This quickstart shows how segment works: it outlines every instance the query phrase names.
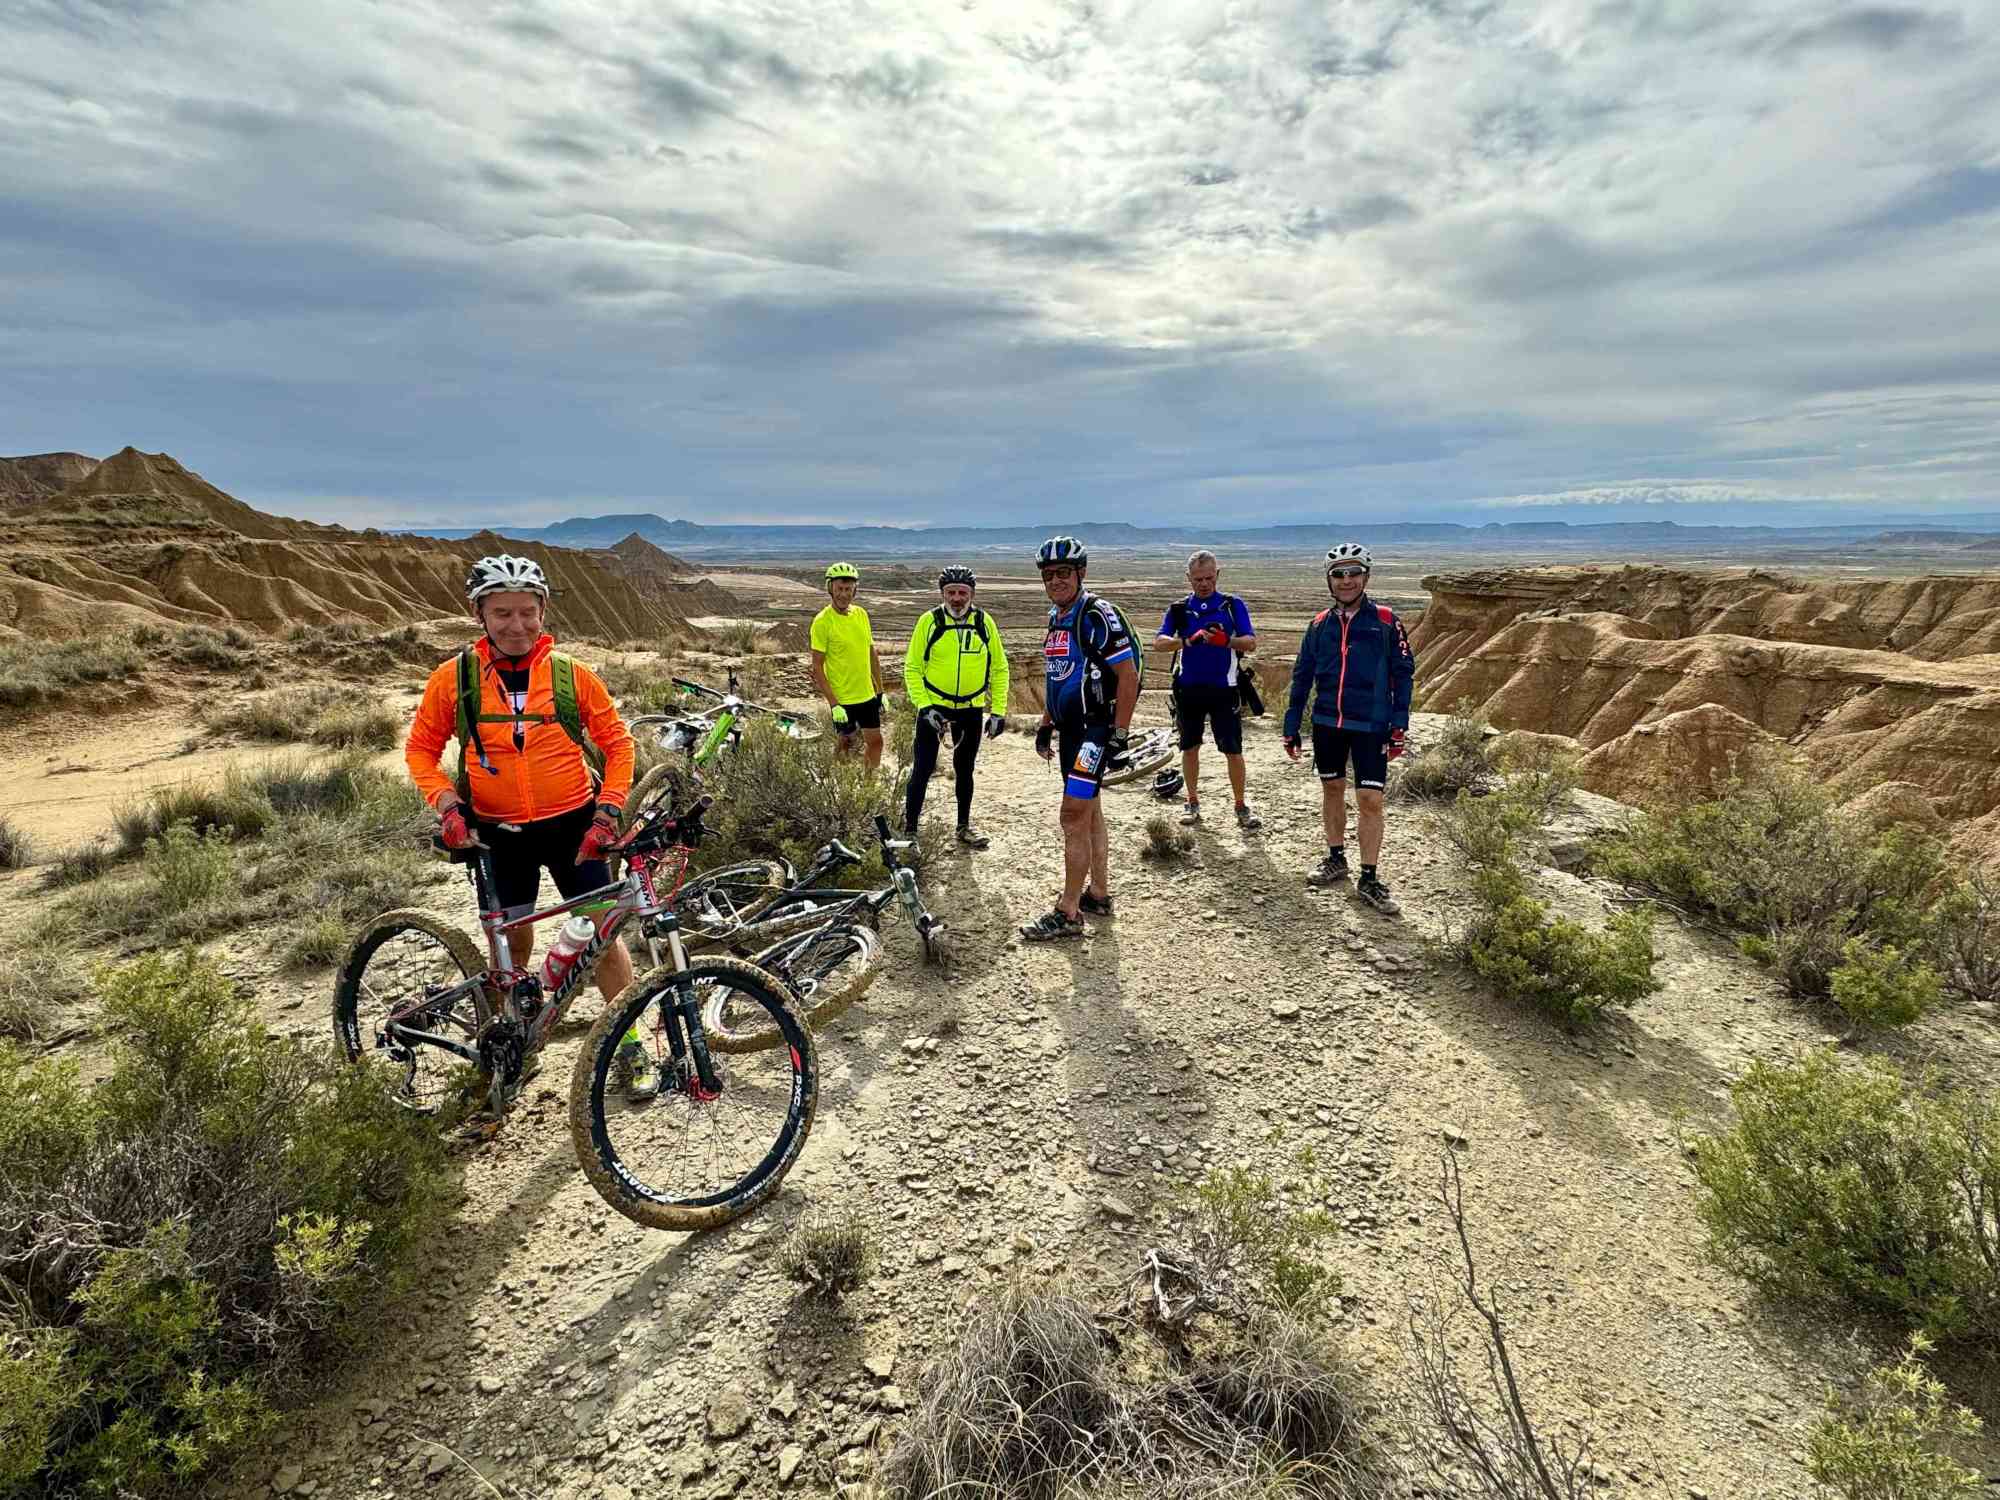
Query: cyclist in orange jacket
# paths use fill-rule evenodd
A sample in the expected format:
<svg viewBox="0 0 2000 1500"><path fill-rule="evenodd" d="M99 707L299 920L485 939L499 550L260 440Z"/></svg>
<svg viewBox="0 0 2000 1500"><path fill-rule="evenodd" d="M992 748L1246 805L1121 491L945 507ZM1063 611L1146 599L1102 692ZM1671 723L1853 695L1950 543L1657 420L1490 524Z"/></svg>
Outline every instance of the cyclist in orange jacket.
<svg viewBox="0 0 2000 1500"><path fill-rule="evenodd" d="M565 900L611 882L605 851L616 838L619 813L630 790L634 760L632 740L600 678L582 663L570 663L579 726L604 754L602 786L597 786L582 746L558 715L553 637L544 630L549 587L542 569L534 560L502 554L481 558L465 583L468 603L484 634L473 647L480 690L476 714L478 754L463 745L463 784L442 769L438 757L459 731L459 656L432 672L406 740L405 757L411 778L440 817L442 839L455 850L483 844L491 849L496 899L510 917L534 909L544 868ZM632 961L622 942L606 946L595 969L597 988L609 1000L633 978ZM512 963L525 970L535 946L532 928L507 933ZM644 1095L651 1084L643 1049L636 1047L627 1089Z"/></svg>

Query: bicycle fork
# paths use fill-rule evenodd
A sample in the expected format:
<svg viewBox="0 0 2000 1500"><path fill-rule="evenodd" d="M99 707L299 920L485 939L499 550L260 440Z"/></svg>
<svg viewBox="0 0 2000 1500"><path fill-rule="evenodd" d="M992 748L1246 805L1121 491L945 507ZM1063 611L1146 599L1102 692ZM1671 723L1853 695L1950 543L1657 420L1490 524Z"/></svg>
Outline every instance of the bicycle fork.
<svg viewBox="0 0 2000 1500"><path fill-rule="evenodd" d="M716 1070L699 1016L699 1004L691 984L677 983L657 1001L659 1023L665 1034L669 1077L674 1085L696 1102L711 1102L721 1096L722 1081Z"/></svg>

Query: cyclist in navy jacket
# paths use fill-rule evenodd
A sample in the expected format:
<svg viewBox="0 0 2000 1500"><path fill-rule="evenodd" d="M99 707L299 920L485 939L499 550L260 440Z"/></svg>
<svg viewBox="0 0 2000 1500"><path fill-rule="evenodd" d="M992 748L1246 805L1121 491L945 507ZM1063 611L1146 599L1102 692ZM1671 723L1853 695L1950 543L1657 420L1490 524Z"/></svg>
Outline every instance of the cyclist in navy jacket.
<svg viewBox="0 0 2000 1500"><path fill-rule="evenodd" d="M1365 546L1348 542L1328 551L1326 574L1333 605L1315 618L1303 637L1294 667L1284 727L1285 749L1293 760L1300 758L1305 707L1311 696L1314 764L1322 783L1326 857L1307 879L1314 885L1331 886L1347 879L1345 789L1348 764L1352 763L1356 783L1361 870L1355 893L1379 910L1392 915L1400 909L1377 872L1384 820L1383 803L1388 762L1403 755L1416 662L1405 630L1392 608L1372 601L1365 590L1373 562Z"/></svg>

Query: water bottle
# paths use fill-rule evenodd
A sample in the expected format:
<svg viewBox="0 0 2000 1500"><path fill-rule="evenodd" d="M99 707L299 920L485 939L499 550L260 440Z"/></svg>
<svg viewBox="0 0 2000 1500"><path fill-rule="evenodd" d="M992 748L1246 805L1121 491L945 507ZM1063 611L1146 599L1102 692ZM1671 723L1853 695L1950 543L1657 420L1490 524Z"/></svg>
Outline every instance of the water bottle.
<svg viewBox="0 0 2000 1500"><path fill-rule="evenodd" d="M541 969L541 978L545 995L552 998L562 986L583 951L596 935L595 925L588 917L578 914L570 917L563 925L545 956Z"/></svg>

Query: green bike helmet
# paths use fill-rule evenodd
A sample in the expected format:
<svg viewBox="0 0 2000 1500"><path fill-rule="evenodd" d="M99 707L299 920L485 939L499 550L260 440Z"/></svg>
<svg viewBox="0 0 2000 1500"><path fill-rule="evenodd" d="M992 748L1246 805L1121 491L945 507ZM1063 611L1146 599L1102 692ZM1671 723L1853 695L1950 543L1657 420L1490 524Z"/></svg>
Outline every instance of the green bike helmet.
<svg viewBox="0 0 2000 1500"><path fill-rule="evenodd" d="M858 582L859 576L858 569L849 562L835 562L827 567L824 577L826 582L830 582L844 579Z"/></svg>

